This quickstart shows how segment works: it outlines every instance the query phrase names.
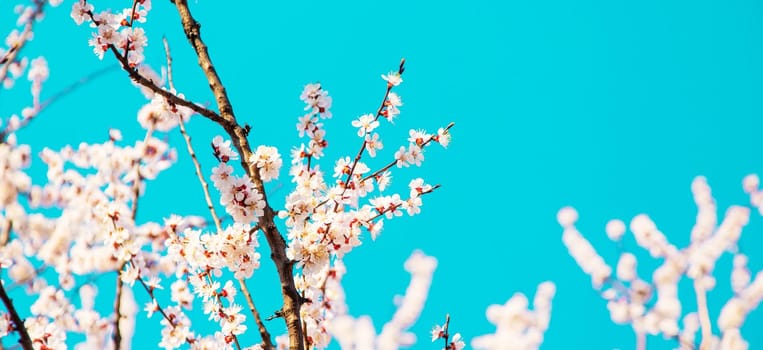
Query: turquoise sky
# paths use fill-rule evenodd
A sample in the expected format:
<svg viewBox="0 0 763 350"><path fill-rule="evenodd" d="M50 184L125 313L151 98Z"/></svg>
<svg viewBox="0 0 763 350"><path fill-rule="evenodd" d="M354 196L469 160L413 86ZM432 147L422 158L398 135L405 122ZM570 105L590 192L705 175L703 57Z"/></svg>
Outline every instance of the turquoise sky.
<svg viewBox="0 0 763 350"><path fill-rule="evenodd" d="M763 160L760 156L763 104L763 5L755 1L592 1L352 1L228 2L199 0L190 4L240 120L252 125L252 143L278 146L282 154L299 142L294 126L303 106L298 97L305 83L320 81L334 98L333 119L326 122L329 144L327 160L356 153L359 141L349 121L376 109L386 87L378 75L394 69L402 56L408 61L403 85L398 90L403 99L402 115L393 127L382 128L387 158L403 143L409 128L434 130L454 120L453 141L447 150L430 148L423 167L397 171L393 180L405 185L411 177L420 176L443 187L425 199L422 215L385 222L385 230L375 242L369 240L347 257L345 286L352 315L372 315L378 331L394 312L393 295L403 292L409 278L401 266L413 250L420 249L440 260L428 303L414 330L420 337L416 349L434 349L427 332L450 312L452 329L467 338L495 331L485 318L486 306L505 302L515 292L533 293L538 283L549 279L558 285L550 328L546 334L545 349L632 349L636 343L629 327L612 324L604 303L563 247L555 212L564 205L574 205L581 213L580 229L612 264L618 251L604 236L604 224L613 217L627 220L646 211L676 246L685 246L696 214L689 187L694 176L706 175L722 214L729 205L749 203L740 185L745 174L763 171ZM104 140L110 127L121 128L127 140L143 137L135 115L145 100L121 72L115 71L58 101L18 136L35 149ZM89 73L116 63L110 59L98 60L87 45L91 28L75 26L69 17L70 1L48 13L25 54L46 56L52 74L42 93L47 97ZM169 1L155 1L145 30L149 33L148 62L155 66L165 63L161 37L166 35L173 50L176 86L195 101L214 102ZM138 219L158 220L172 213L204 215L204 203L189 160L184 155L175 167L149 185ZM266 314L278 309L277 277L264 252L263 266L250 283L260 310ZM740 242L754 272L763 269L763 221L756 212ZM717 266L718 286L709 297L712 318L731 295L729 284L730 255ZM200 151L222 130L201 117L194 117L188 127ZM753 349L763 346L763 310L753 311L742 331ZM0 94L0 116L5 117L28 101L26 88ZM158 340L158 318L140 322L136 346L151 348ZM269 187L275 205L281 205L291 185L284 171L279 183ZM630 239L625 246L639 253L641 277L649 277L655 264ZM0 3L0 30L6 32L13 24L8 1ZM649 349L669 349L677 344L652 336ZM694 311L694 296L683 283L684 311ZM96 7L129 7L130 1L94 1ZM185 155L180 134L166 136ZM201 159L208 172L215 163L208 154ZM101 301L106 310L113 304L104 290ZM34 173L43 174L42 162L36 160ZM144 302L144 292L136 287L135 294ZM272 321L274 331L282 328L279 321Z"/></svg>

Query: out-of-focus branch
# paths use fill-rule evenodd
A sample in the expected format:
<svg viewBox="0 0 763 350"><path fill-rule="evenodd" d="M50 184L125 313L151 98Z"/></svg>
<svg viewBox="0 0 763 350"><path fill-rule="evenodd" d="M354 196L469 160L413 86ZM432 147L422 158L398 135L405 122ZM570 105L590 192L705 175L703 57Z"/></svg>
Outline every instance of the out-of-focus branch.
<svg viewBox="0 0 763 350"><path fill-rule="evenodd" d="M92 72L67 86L62 89L40 103L40 110L44 109L48 107L60 99L93 80L98 78L110 72L118 69L120 67L117 65L112 65L103 68L99 70Z"/></svg>
<svg viewBox="0 0 763 350"><path fill-rule="evenodd" d="M231 104L221 80L214 67L200 33L200 24L193 18L186 0L174 0L185 34L196 53L199 65L206 76L211 90L216 100L222 121L218 121L232 139L234 145L241 155L241 163L255 187L262 195L266 204L263 215L259 220L258 224L262 228L271 250L271 258L274 262L278 271L283 299L282 313L286 323L289 335L290 349L295 350L304 350L302 325L300 321L300 313L301 299L295 287L293 276L293 263L286 255L286 242L278 230L274 222L275 212L268 203L264 186L256 166L249 162L253 154L247 138L249 131L237 123Z"/></svg>
<svg viewBox="0 0 763 350"><path fill-rule="evenodd" d="M647 341L646 343L647 338L646 337L646 333L643 331L637 331L636 334L636 350L646 350Z"/></svg>
<svg viewBox="0 0 763 350"><path fill-rule="evenodd" d="M2 228L2 231L0 231L0 247L4 246L9 241L10 237L10 233L12 229L14 223L10 220L6 220L5 223ZM3 139L1 138L0 138L1 141Z"/></svg>
<svg viewBox="0 0 763 350"><path fill-rule="evenodd" d="M10 130L10 126L6 125L4 129L0 133L0 142L4 141L10 132L15 132L25 127L29 124L45 109L62 98L91 81L107 73L119 68L119 65L113 65L91 73L74 82L57 92L53 95L40 103L33 115L20 120L17 128Z"/></svg>
<svg viewBox="0 0 763 350"><path fill-rule="evenodd" d="M706 291L700 279L695 279L694 284L697 300L697 304L698 312L701 328L702 340L699 347L700 350L709 350L712 343L712 331L707 302Z"/></svg>
<svg viewBox="0 0 763 350"><path fill-rule="evenodd" d="M45 2L44 0L35 0L35 9L26 21L24 29L19 36L19 42L15 45L12 46L5 56L0 58L0 84L6 79L10 65L15 61L23 47L29 39L31 37L36 17L42 14Z"/></svg>
<svg viewBox="0 0 763 350"><path fill-rule="evenodd" d="M7 289L10 292L28 283L38 277L48 269L49 265L43 263L40 267L36 268L34 272L26 277L18 280L14 283L10 285Z"/></svg>
<svg viewBox="0 0 763 350"><path fill-rule="evenodd" d="M115 350L119 350L121 347L122 339L120 325L122 316L121 311L121 303L123 287L122 274L127 262L124 262L117 272L117 280L115 302L115 306L114 310L115 314L113 340ZM131 209L131 217L133 222L136 220L140 194L140 189L143 178L140 172L140 158L134 160L134 167L136 173L132 188L133 193L133 197ZM153 133L153 128L150 127L147 131L144 140L144 145L148 143Z"/></svg>

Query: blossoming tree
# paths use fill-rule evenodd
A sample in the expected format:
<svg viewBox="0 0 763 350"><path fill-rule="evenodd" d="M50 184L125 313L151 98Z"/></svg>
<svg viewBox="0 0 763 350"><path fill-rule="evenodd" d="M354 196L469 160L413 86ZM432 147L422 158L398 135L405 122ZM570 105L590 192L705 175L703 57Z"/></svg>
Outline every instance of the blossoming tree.
<svg viewBox="0 0 763 350"><path fill-rule="evenodd" d="M109 129L105 141L53 149L27 143L17 134L66 91L44 101L40 94L49 74L46 58L25 57L24 48L48 8L62 5L62 0L17 1L17 20L0 49L0 81L6 91L17 88L25 75L31 87L31 103L9 116L0 116L0 302L0 346L27 349L127 349L134 343L136 319L145 318L159 326L159 348L224 349L323 349L332 345L347 349L397 349L415 344L416 336L409 331L424 307L437 261L417 250L403 264L412 277L390 321L376 326L368 316L353 316L348 312L342 280L347 270L343 260L356 246L377 239L388 219L419 214L425 198L441 187L416 176L402 181L408 185L402 192L390 186L395 170L422 165L431 146L449 146L453 122L427 130L409 130L407 140L382 139L383 130L401 114L402 100L399 90L406 69L404 59L380 80L381 103L350 123L356 129L357 148L346 150L339 159L325 161L329 138L323 124L332 118L332 98L320 83L306 84L299 98L306 104L295 128L303 142L288 151L289 162L284 170L283 150L257 143L257 131L239 120L208 48L188 1L176 0L156 6L172 6L214 98L212 103L197 102L179 92L174 83L169 40L160 41L144 29L154 4L149 0L121 0L115 10L98 1L70 0L72 22L92 29L87 42L98 60L116 62L124 75L145 95L145 104L137 107L137 120L144 133L141 139L129 140L117 129ZM604 297L615 323L629 323L637 334L638 348L646 348L646 334L659 334L676 339L678 348L746 349L739 329L745 317L763 298L763 279L759 273L752 283L745 256L735 250L734 295L719 316L720 338L713 335L703 297L714 286L713 264L724 251L732 250L750 211L736 206L716 228L715 208L703 178L693 185L700 212L689 249L679 250L670 244L645 215L635 218L630 226L638 243L664 262L649 283L637 277L635 254L622 253L615 272L573 226L578 214L570 207L559 212L564 244ZM550 324L554 283L540 283L532 301L518 292L504 304L487 307L487 319L496 326L495 332L470 339L476 349L538 349ZM160 176L180 157L191 159L206 211L193 215L177 216L170 207L162 221L140 220L137 215L149 182ZM271 315L260 313L248 285L262 264L272 264L277 272L281 308ZM467 339L450 329L450 316L443 311L443 323L431 329L431 340L446 350L463 350ZM676 293L678 279L684 274L694 281L699 310L686 316L680 328L681 305ZM102 286L96 278L107 273L116 274L113 307L105 314L94 305ZM194 145L185 124L192 118L203 118L219 135ZM273 205L271 186L286 173L291 183L283 206ZM165 64L155 68L146 63L148 41L162 43ZM35 183L28 171L36 154L47 167L44 183ZM748 178L744 185L759 207L762 202L757 178ZM625 223L613 220L606 230L615 242L625 234ZM209 153L216 159L213 168L203 165L196 153ZM273 333L271 319L285 324L284 334ZM182 145L167 141L166 134L182 135ZM148 297L146 305L137 305L135 292ZM190 312L194 305L201 308L203 316ZM197 325L207 318L214 327ZM18 300L30 300L28 308Z"/></svg>
<svg viewBox="0 0 763 350"><path fill-rule="evenodd" d="M193 101L177 91L173 82L170 44L164 39L166 64L159 73L143 61L149 37L142 26L149 19L151 0L131 0L118 10L100 8L98 2L73 1L70 16L76 24L93 27L88 43L99 60L114 60L148 100L136 116L146 135L133 143L123 139L119 129L111 129L105 142L37 151L48 168L46 184L33 184L26 171L33 158L32 148L15 135L47 107L39 94L48 74L46 58L29 59L21 53L48 6L58 6L63 2L36 0L16 6L17 25L6 38L7 47L0 51L0 80L8 90L24 73L31 82L32 104L5 120L0 136L0 224L0 270L3 274L0 296L7 311L0 313L0 336L16 338L23 349L57 349L71 345L74 333L81 336L77 348L128 348L134 335L134 321L140 312L162 325L160 347L169 349L187 346L194 349L326 348L333 340L344 348L393 349L414 343L416 337L407 332L423 308L437 260L415 251L404 265L411 274L411 282L392 319L378 333L368 317L355 318L347 313L341 281L346 269L342 258L365 240L374 240L383 229L384 220L419 213L425 196L440 188L416 177L410 180L407 193L388 193L394 169L422 165L425 150L436 144L447 147L453 122L434 131L411 130L407 141L392 154L382 154L381 126L399 117L402 100L395 90L403 81L405 61L383 77L385 90L376 112L362 115L351 123L357 130L359 150L328 165L322 164L328 141L323 122L331 117L332 99L320 83L307 84L299 97L305 102L305 114L298 118L296 130L305 141L291 150L288 173L294 185L281 209L270 205L266 184L279 178L283 162L278 148L250 143L256 139L249 125L240 123L187 1L172 1L215 100L214 107ZM146 183L156 178L180 156L160 135L174 132L182 133L188 157L192 159L208 212L195 216L170 215L162 222L139 221L136 216ZM553 284L542 284L535 302L538 319L522 328L500 326L527 309L527 300L517 295L504 307L495 306L489 313L500 332L474 340L477 347L496 348L507 336L521 340L527 332L526 347L537 347L548 324ZM246 284L261 264L260 236L269 246L270 260L278 272L282 306L271 318L284 319L286 334L271 334ZM203 117L223 133L208 141L217 164L209 171L201 165L184 124L193 116ZM97 289L92 281L77 281L111 271L118 272L112 314L102 315L93 307ZM465 347L461 334L449 332L449 319L432 331L432 341L441 340L447 350ZM218 325L213 329L194 328L188 310L197 303L207 317ZM16 307L8 292L22 285L34 301L28 311ZM151 299L140 311L133 295L134 286ZM369 167L367 160L378 156L390 159L378 168ZM244 344L241 335L258 332L258 342ZM171 300L161 300L155 291L169 288ZM72 301L71 292L78 292L79 303Z"/></svg>

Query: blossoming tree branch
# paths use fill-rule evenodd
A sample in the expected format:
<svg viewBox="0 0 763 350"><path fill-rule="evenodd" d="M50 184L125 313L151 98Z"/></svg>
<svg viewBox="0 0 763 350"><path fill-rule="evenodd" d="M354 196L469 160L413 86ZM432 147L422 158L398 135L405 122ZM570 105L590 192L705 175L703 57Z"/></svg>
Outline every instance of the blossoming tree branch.
<svg viewBox="0 0 763 350"><path fill-rule="evenodd" d="M319 163L328 144L321 120L330 118L331 98L320 84L308 84L302 93L306 114L298 119L297 130L306 142L292 150L289 173L295 186L281 210L271 208L264 185L279 177L283 161L277 148L250 144L250 127L239 122L186 0L173 2L182 27L215 98L216 109L194 102L176 91L172 79L170 45L165 41L167 63L164 77L143 62L148 38L141 25L146 22L152 2L135 0L120 10L102 9L87 1L73 2L71 16L76 24L92 26L94 32L88 42L98 58L115 60L148 99L136 116L146 135L131 145L123 145L120 130L110 129L106 142L59 150L43 149L39 155L48 167L47 184L35 186L24 171L31 162L31 147L21 143L14 134L41 113L40 89L48 74L45 58L33 59L27 75L32 84L32 106L7 119L1 135L3 239L0 267L14 285L25 286L37 299L27 314L14 306L3 283L0 294L8 312L2 314L1 335L15 333L22 348L65 348L69 333L82 333L86 339L81 345L90 348L125 348L130 344L137 310L131 289L137 285L151 300L143 309L147 316L159 315L162 327L160 348L176 348L186 344L193 348L325 348L334 337L340 342L367 343L383 348L394 348L413 339L406 332L423 306L435 265L435 259L415 252L405 265L413 279L397 314L379 334L347 340L367 324L347 316L340 282L345 270L341 258L361 243L362 235L374 239L383 229L384 219L419 213L423 198L438 188L419 178L410 180L409 193L369 196L376 190L383 194L391 179L393 169L423 164L425 149L434 144L448 146L452 123L432 133L416 129L385 166L372 170L364 161L384 148L376 128L400 115L401 97L392 90L403 82L404 60L395 71L383 75L385 91L377 112L362 115L351 124L358 129L359 149L355 155L340 158L327 178ZM135 222L145 184L173 164L178 152L157 135L177 131L182 132L210 213L200 216L168 216L164 222ZM260 266L259 235L264 236L280 279L282 306L275 316L286 322L287 334L271 335L245 284ZM21 32L14 28L6 40L8 47L2 51L2 81L7 89L27 70L28 59L20 54L47 6L58 6L62 1L36 1L16 7ZM200 115L221 128L222 134L210 140L211 152L219 163L209 172L199 162L184 125L192 115ZM92 309L96 290L91 284L75 285L75 278L110 271L118 272L113 313L102 316ZM194 330L185 311L200 302L206 315L220 326L214 331ZM260 343L244 345L238 337L253 328L260 335ZM37 208L60 208L60 216L48 217L33 210ZM159 300L154 291L170 287L172 300ZM51 284L41 272L54 269L58 280ZM68 292L79 290L81 305L73 304ZM455 334L448 346L463 347L460 336ZM275 221L282 220L288 231L282 233ZM222 220L221 207L230 220ZM209 180L217 192L210 191Z"/></svg>

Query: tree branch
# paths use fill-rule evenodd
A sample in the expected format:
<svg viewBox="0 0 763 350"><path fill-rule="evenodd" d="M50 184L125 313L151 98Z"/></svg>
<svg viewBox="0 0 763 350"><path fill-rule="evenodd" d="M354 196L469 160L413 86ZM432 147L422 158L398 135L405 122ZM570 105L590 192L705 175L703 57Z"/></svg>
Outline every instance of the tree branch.
<svg viewBox="0 0 763 350"><path fill-rule="evenodd" d="M200 164L191 143L191 139L186 130L182 117L179 121L180 132L183 136L190 156L194 165L195 171L201 185L209 211L216 228L219 233L223 231L219 217L217 214L212 201L208 185L202 172ZM266 349L273 349L274 347L270 335L261 318L259 313L254 304L253 298L243 279L238 279L241 291L245 298L257 325L262 338L262 341ZM169 45L167 39L163 38L167 62L167 73L168 83L171 91L175 91L172 75L172 60ZM256 228L251 232L256 232Z"/></svg>
<svg viewBox="0 0 763 350"><path fill-rule="evenodd" d="M122 274L127 262L123 262L120 266L119 270L117 272L117 280L115 302L115 308L114 333L113 335L114 349L119 350L121 347L122 339L120 327L121 317L122 319L121 308L121 303L123 287ZM140 166L141 162L140 158L134 159L134 167L136 173L132 188L133 196L131 210L131 217L134 223L135 222L137 215L140 193L140 189L143 178L140 172ZM144 138L144 145L148 143L153 133L153 127L149 127Z"/></svg>
<svg viewBox="0 0 763 350"><path fill-rule="evenodd" d="M450 336L449 331L450 315L446 314L446 321L444 327L444 333L443 337L445 345L444 349L449 349L449 338Z"/></svg>
<svg viewBox="0 0 763 350"><path fill-rule="evenodd" d="M293 263L286 257L286 242L278 230L274 222L275 212L269 205L263 183L255 165L249 162L253 154L247 138L249 131L237 123L230 100L209 56L206 46L201 38L200 31L200 25L192 16L186 0L176 0L175 2L185 34L196 53L199 65L206 76L211 90L216 100L222 121L217 121L226 131L231 138L234 145L241 155L241 163L255 187L263 196L265 203L264 214L259 220L259 225L263 231L271 250L271 258L274 262L278 271L283 299L283 314L289 334L290 350L304 350L302 339L303 330L300 320L300 313L301 299L295 287L293 275Z"/></svg>
<svg viewBox="0 0 763 350"><path fill-rule="evenodd" d="M275 347L271 340L271 336L262 320L260 315L254 304L254 302L250 292L247 287L244 280L238 279L242 293L245 297L250 310L253 315L262 339L263 347L266 349L274 349Z"/></svg>
<svg viewBox="0 0 763 350"><path fill-rule="evenodd" d="M646 346L647 342L646 333L643 331L637 331L636 334L636 350L646 350Z"/></svg>
<svg viewBox="0 0 763 350"><path fill-rule="evenodd" d="M171 103L189 108L195 112L221 125L226 128L227 124L226 121L215 112L201 106L179 97L172 93L158 86L152 81L139 74L135 69L130 66L126 56L121 55L117 49L112 45L108 46L112 52L133 81L149 89L165 98Z"/></svg>
<svg viewBox="0 0 763 350"><path fill-rule="evenodd" d="M114 332L112 337L114 345L114 349L117 350L121 349L122 337L120 328L121 314L121 303L123 287L122 272L126 264L126 262L121 265L119 270L117 272L116 285L115 308Z"/></svg>
<svg viewBox="0 0 763 350"><path fill-rule="evenodd" d="M33 343L26 329L24 324L24 320L21 319L12 302L5 290L1 281L0 282L0 298L8 311L14 324L16 330L19 334L20 337L19 342L24 350L34 350Z"/></svg>

